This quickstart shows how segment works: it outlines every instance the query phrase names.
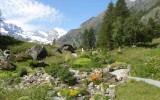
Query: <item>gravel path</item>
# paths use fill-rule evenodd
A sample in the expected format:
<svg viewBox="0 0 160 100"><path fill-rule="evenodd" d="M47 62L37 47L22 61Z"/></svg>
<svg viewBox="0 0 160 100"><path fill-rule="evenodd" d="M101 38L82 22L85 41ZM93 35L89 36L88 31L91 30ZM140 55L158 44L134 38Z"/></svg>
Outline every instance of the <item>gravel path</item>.
<svg viewBox="0 0 160 100"><path fill-rule="evenodd" d="M137 81L143 81L147 83L155 86L160 87L160 81L149 79L142 78L136 77L128 77Z"/></svg>
<svg viewBox="0 0 160 100"><path fill-rule="evenodd" d="M119 69L121 70L117 70L113 72L111 72L111 74L121 77L130 77L128 78L133 79L137 81L143 81L149 84L151 84L155 86L160 87L160 81L149 79L144 78L134 77L128 76L128 70L126 69Z"/></svg>

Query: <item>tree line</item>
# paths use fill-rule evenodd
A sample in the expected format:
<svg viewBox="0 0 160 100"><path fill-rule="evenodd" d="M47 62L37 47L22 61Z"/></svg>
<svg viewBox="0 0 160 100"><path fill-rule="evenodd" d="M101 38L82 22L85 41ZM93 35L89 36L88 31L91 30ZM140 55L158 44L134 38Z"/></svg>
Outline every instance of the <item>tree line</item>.
<svg viewBox="0 0 160 100"><path fill-rule="evenodd" d="M141 44L145 44L153 41L152 40L152 39L160 36L160 31L159 26L160 28L160 22L159 24L158 20L153 20L159 15L155 14L155 18L150 18L147 22L143 22L142 19L142 15L140 12L136 13L132 13L128 8L126 3L125 0L117 0L116 4L114 5L111 1L106 11L105 12L101 26L101 28L98 34L98 37L96 42L94 32L93 28L92 28L88 30L86 29L83 34L82 39L82 47L89 49L95 47L95 46L101 48L109 50L114 50L112 49L124 46L131 46Z"/></svg>

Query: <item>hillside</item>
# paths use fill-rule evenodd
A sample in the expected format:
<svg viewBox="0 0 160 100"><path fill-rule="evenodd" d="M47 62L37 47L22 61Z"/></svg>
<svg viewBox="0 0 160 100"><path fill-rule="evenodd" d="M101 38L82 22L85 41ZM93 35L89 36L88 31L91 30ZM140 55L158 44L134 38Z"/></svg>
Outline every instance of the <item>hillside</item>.
<svg viewBox="0 0 160 100"><path fill-rule="evenodd" d="M88 29L92 27L93 29L94 27L96 37L98 33L99 32L101 23L103 18L104 13L99 14L97 17L93 17L88 20L85 22L81 24L79 29L73 29L68 32L68 33L61 37L60 37L59 41L63 43L68 43L74 46L79 47L82 41L81 38L81 33L87 28Z"/></svg>
<svg viewBox="0 0 160 100"><path fill-rule="evenodd" d="M17 45L21 43L23 43L23 41L21 41L9 36L0 35L0 49L4 50L8 48L6 47L13 45Z"/></svg>
<svg viewBox="0 0 160 100"><path fill-rule="evenodd" d="M75 29L71 30L65 35L60 38L59 41L63 43L68 43L73 45L77 47L79 47L81 43L81 35L83 34L81 34L84 30L85 29L87 28L88 29L92 27L95 29L95 34L97 38L98 34L101 24L103 18L104 12L102 13L96 17L93 17L86 21L81 24L79 29ZM143 12L143 16L142 18L145 23L150 17L151 17L155 19L156 21L155 16L156 12L158 12L158 17L160 14L160 5L159 0L137 0L133 2L129 1L131 0L126 0L127 4L130 9L135 10L135 12L141 11ZM159 21L160 19L160 18L158 19Z"/></svg>

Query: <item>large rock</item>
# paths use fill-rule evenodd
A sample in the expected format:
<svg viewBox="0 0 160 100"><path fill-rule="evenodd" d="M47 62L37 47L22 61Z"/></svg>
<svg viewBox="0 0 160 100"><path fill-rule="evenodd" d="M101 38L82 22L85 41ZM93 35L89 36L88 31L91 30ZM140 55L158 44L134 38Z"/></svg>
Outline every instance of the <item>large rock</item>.
<svg viewBox="0 0 160 100"><path fill-rule="evenodd" d="M73 46L69 44L64 44L64 45L57 49L56 52L62 53L62 51L68 51L72 53L75 53L75 48L73 48Z"/></svg>
<svg viewBox="0 0 160 100"><path fill-rule="evenodd" d="M32 56L33 59L39 59L37 60L42 59L46 57L47 57L48 54L46 49L42 46L41 45L37 45L33 47L27 51L28 54Z"/></svg>
<svg viewBox="0 0 160 100"><path fill-rule="evenodd" d="M2 56L0 56L0 70L15 70L16 68L16 66L14 65L4 57Z"/></svg>

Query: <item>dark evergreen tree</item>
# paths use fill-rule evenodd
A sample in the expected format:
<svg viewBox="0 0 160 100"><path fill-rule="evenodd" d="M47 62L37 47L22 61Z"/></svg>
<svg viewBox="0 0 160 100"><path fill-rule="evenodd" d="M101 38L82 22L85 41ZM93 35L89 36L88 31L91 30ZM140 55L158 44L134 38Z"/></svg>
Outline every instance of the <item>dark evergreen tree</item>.
<svg viewBox="0 0 160 100"><path fill-rule="evenodd" d="M101 29L99 33L98 40L98 41L97 45L102 48L109 49L107 50L112 50L113 48L112 33L113 26L111 25L113 25L114 17L114 6L112 2L109 4L109 6L106 12L105 13L101 27Z"/></svg>
<svg viewBox="0 0 160 100"><path fill-rule="evenodd" d="M85 30L82 37L82 47L84 47L86 49L91 49L95 47L96 39L95 40L94 29L92 28L88 29L90 30L86 29Z"/></svg>
<svg viewBox="0 0 160 100"><path fill-rule="evenodd" d="M122 46L124 42L123 43L124 34L124 30L123 32L124 24L123 26L124 20L122 17L118 17L114 23L113 22L113 27L114 27L112 36L114 43L114 47L117 47L115 48Z"/></svg>
<svg viewBox="0 0 160 100"><path fill-rule="evenodd" d="M89 32L88 35L88 40L89 44L88 42L89 46L90 49L95 47L96 41L95 34L94 33L94 29L92 28L90 28L88 32Z"/></svg>
<svg viewBox="0 0 160 100"><path fill-rule="evenodd" d="M147 25L149 25L152 31L154 39L155 38L159 36L158 31L158 29L157 25L158 25L154 20L153 18L149 18Z"/></svg>
<svg viewBox="0 0 160 100"><path fill-rule="evenodd" d="M156 38L159 37L160 37L160 19L158 10L157 10L154 17L155 20L154 21L156 25L152 27L154 27L154 33ZM149 21L148 24L151 24ZM152 24L153 24L153 23L152 22Z"/></svg>
<svg viewBox="0 0 160 100"><path fill-rule="evenodd" d="M115 17L121 17L125 18L129 17L130 13L129 14L129 10L125 1L126 0L117 0L115 8Z"/></svg>
<svg viewBox="0 0 160 100"><path fill-rule="evenodd" d="M127 17L128 18L130 14L130 13L125 1L126 0L118 0L116 3L115 9L114 12L115 21L113 25L113 36L114 46L117 47L122 46L124 43L124 36L125 36L123 28L124 27L124 23Z"/></svg>
<svg viewBox="0 0 160 100"><path fill-rule="evenodd" d="M151 42L153 37L152 35L153 33L151 27L149 25L145 25L145 24L141 22L140 18L136 16L132 16L134 17L130 17L125 21L124 26L124 34L125 34L123 38L124 45L130 46L135 45L137 45L139 43L144 43Z"/></svg>

